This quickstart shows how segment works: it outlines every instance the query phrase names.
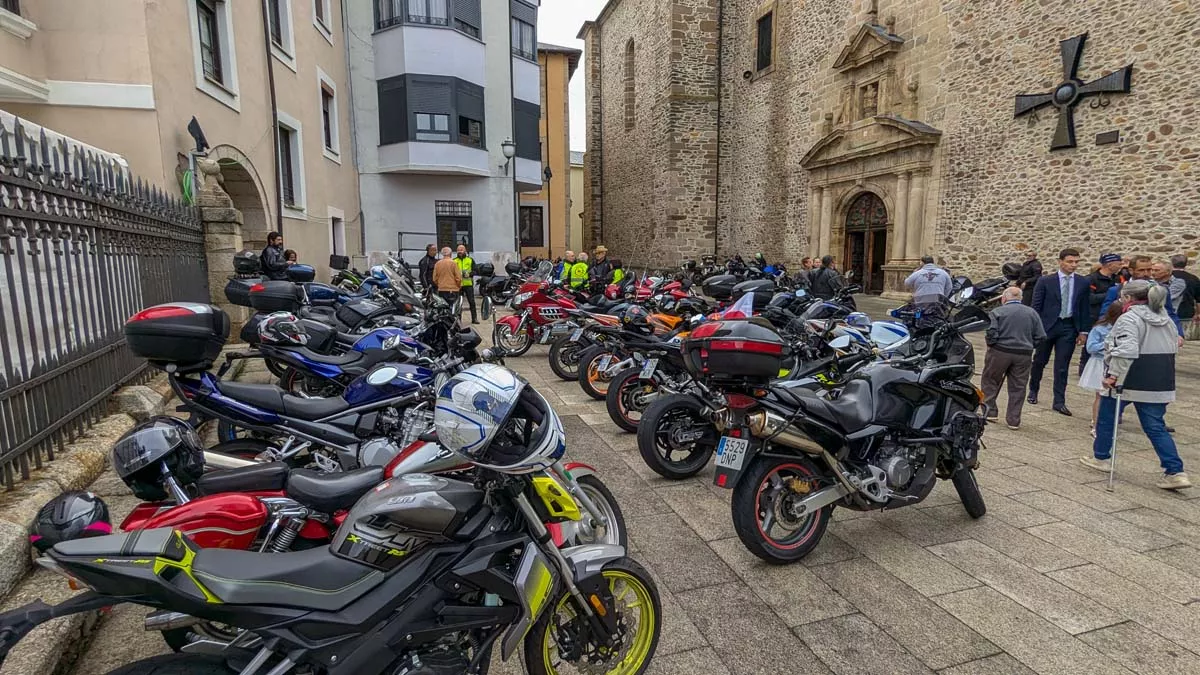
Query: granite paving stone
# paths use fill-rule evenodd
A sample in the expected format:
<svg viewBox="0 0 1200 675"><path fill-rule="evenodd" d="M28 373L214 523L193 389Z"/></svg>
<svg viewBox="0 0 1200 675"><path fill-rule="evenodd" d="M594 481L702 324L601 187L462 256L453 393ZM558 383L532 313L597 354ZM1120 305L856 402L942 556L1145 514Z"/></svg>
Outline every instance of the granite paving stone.
<svg viewBox="0 0 1200 675"><path fill-rule="evenodd" d="M982 587L939 596L933 600L939 605L1003 649L1009 654L1036 672L1048 675L1129 675L1133 673L1089 645L991 588Z"/></svg>
<svg viewBox="0 0 1200 675"><path fill-rule="evenodd" d="M938 671L939 675L1036 675L1032 670L1006 653L1001 653Z"/></svg>
<svg viewBox="0 0 1200 675"><path fill-rule="evenodd" d="M647 675L691 675L702 673L713 675L730 675L729 669L725 667L716 653L711 648L706 647L672 654L664 654L660 651L655 654L650 667L647 671Z"/></svg>
<svg viewBox="0 0 1200 675"><path fill-rule="evenodd" d="M1146 552L1147 555L1192 575L1200 577L1200 549L1182 544ZM1192 540L1196 545L1200 546L1200 539Z"/></svg>
<svg viewBox="0 0 1200 675"><path fill-rule="evenodd" d="M922 673L933 674L925 665L902 647L885 632L861 614L850 614L796 627L794 631L823 662L837 675L918 675Z"/></svg>
<svg viewBox="0 0 1200 675"><path fill-rule="evenodd" d="M655 493L679 515L706 541L711 541L735 536L732 521L729 501L721 499L702 484L693 479L656 488Z"/></svg>
<svg viewBox="0 0 1200 675"><path fill-rule="evenodd" d="M838 564L823 565L812 569L815 573L862 613L930 667L938 669L998 653L999 648L925 597L869 559L860 558Z"/></svg>
<svg viewBox="0 0 1200 675"><path fill-rule="evenodd" d="M1005 496L983 487L982 492L988 512L988 516L1000 519L1015 527L1022 528L1054 522L1060 519L1055 516L1014 500L1018 495L1011 497ZM961 504L957 505L961 508Z"/></svg>
<svg viewBox="0 0 1200 675"><path fill-rule="evenodd" d="M1034 485L1046 491L1086 504L1099 511L1111 512L1134 508L1134 503L1110 493L1098 492L1083 485L1032 466L1025 466L1006 469L999 472L1028 484Z"/></svg>
<svg viewBox="0 0 1200 675"><path fill-rule="evenodd" d="M1107 514L1091 508L1084 503L1080 503L1064 497L1047 492L1033 492L1013 496L1014 500L1045 512L1052 513L1062 520L1106 538L1115 543L1140 552L1174 544L1176 540L1161 533L1137 525L1120 516L1122 512Z"/></svg>
<svg viewBox="0 0 1200 675"><path fill-rule="evenodd" d="M947 525L947 529L965 535L959 538L972 538L992 548L1037 571L1042 572L1083 564L1084 560L1050 543L1044 541L999 519L986 517L974 520L960 508L948 506L920 511Z"/></svg>
<svg viewBox="0 0 1200 675"><path fill-rule="evenodd" d="M682 519L674 515L654 515L650 516L626 516L626 522L630 532L630 538L636 541L640 557L644 558L659 573L657 579L659 584L674 592L737 581L737 576L698 535L688 527Z"/></svg>
<svg viewBox="0 0 1200 675"><path fill-rule="evenodd" d="M992 588L1071 633L1074 634L1121 622L1123 617L1110 609L1073 591L975 540L965 540L929 548L931 552L982 581Z"/></svg>
<svg viewBox="0 0 1200 675"><path fill-rule="evenodd" d="M1178 675L1184 673L1200 673L1200 656L1156 634L1137 623L1131 621L1079 635L1079 639L1132 670L1142 675Z"/></svg>
<svg viewBox="0 0 1200 675"><path fill-rule="evenodd" d="M779 566L766 564L750 553L737 538L710 542L710 547L732 568L759 598L779 615L789 627L855 612L855 608L809 569L800 565Z"/></svg>
<svg viewBox="0 0 1200 675"><path fill-rule="evenodd" d="M837 535L858 549L868 558L924 595L936 595L978 586L980 582L940 559L917 544L887 529L881 524L868 518L831 524Z"/></svg>

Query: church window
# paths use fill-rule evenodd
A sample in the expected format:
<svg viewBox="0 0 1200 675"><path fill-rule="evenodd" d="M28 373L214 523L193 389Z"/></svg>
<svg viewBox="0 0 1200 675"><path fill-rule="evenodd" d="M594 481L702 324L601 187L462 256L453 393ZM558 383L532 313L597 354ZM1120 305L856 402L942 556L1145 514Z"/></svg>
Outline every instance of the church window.
<svg viewBox="0 0 1200 675"><path fill-rule="evenodd" d="M773 11L769 11L757 19L756 48L756 71L760 72L772 66L774 55L774 32Z"/></svg>
<svg viewBox="0 0 1200 675"><path fill-rule="evenodd" d="M632 130L635 125L635 50L634 41L630 38L626 45L624 67L624 124L626 130Z"/></svg>

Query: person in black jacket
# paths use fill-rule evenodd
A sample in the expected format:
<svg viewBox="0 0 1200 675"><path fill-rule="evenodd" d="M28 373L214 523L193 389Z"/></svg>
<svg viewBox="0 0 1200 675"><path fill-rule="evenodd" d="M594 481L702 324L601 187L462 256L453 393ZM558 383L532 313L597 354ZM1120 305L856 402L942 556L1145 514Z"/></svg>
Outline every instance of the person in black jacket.
<svg viewBox="0 0 1200 675"><path fill-rule="evenodd" d="M438 260L437 255L437 247L433 244L428 244L426 248L426 255L419 261L418 268L418 277L422 287L428 293L433 287L433 269Z"/></svg>
<svg viewBox="0 0 1200 675"><path fill-rule="evenodd" d="M811 293L818 298L826 300L832 299L843 285L843 279L836 269L833 256L827 255L822 258L820 267L812 272L811 283Z"/></svg>
<svg viewBox="0 0 1200 675"><path fill-rule="evenodd" d="M1120 255L1115 253L1105 253L1099 257L1099 267L1088 276L1090 296L1089 297L1090 322L1093 326L1100 317L1100 309L1103 305L1110 288L1115 284L1120 284L1119 273L1124 264ZM1082 374L1084 368L1090 357L1088 350L1082 349L1079 364L1079 373Z"/></svg>
<svg viewBox="0 0 1200 675"><path fill-rule="evenodd" d="M1179 254L1171 256L1172 276L1185 281L1185 291L1182 295L1177 308L1177 313L1186 330L1186 324L1196 321L1196 307L1200 299L1200 278L1186 270L1188 260L1186 255Z"/></svg>
<svg viewBox="0 0 1200 675"><path fill-rule="evenodd" d="M1017 280L1017 286L1023 290L1022 303L1028 306L1032 305L1033 293L1037 281L1043 274L1043 267L1037 257L1037 252L1033 250L1026 251L1026 260L1021 266Z"/></svg>
<svg viewBox="0 0 1200 675"><path fill-rule="evenodd" d="M287 280L286 272L288 263L284 255L282 235L272 230L267 236L267 245L263 250L260 256L260 263L262 267L264 276L271 280Z"/></svg>

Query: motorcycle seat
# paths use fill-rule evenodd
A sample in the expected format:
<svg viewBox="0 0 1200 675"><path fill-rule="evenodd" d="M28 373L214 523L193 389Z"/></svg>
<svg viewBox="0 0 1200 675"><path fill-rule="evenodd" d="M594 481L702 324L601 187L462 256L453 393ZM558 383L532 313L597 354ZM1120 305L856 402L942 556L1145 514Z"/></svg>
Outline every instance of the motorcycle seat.
<svg viewBox="0 0 1200 675"><path fill-rule="evenodd" d="M833 424L849 434L869 426L873 418L873 397L870 384L867 380L855 379L845 383L837 399L829 399L812 390L796 387L773 387L771 391L782 398L792 401L807 413L825 422Z"/></svg>
<svg viewBox="0 0 1200 675"><path fill-rule="evenodd" d="M153 557L158 556L175 561L183 560L188 548L196 548L186 537L175 535L175 530L169 527L134 531L103 536L84 538L60 542L54 546L54 552L63 556L96 558L113 557Z"/></svg>
<svg viewBox="0 0 1200 675"><path fill-rule="evenodd" d="M351 508L360 498L385 479L384 467L378 465L355 470L335 473L322 473L306 469L296 469L287 477L286 494L299 503L326 514L330 514Z"/></svg>
<svg viewBox="0 0 1200 675"><path fill-rule="evenodd" d="M288 347L287 350L300 356L308 361L340 367L344 367L353 365L362 360L364 353L356 351L350 351L340 354L321 354L313 351L305 347Z"/></svg>
<svg viewBox="0 0 1200 675"><path fill-rule="evenodd" d="M384 577L383 573L356 562L336 556L325 546L303 551L265 554L246 551L211 548L197 550L190 569L195 580L226 605L272 605L333 612L338 611L380 584Z"/></svg>
<svg viewBox="0 0 1200 675"><path fill-rule="evenodd" d="M307 420L317 420L343 411L350 408L350 404L340 397L322 398L305 398L288 394L278 386L267 384L255 384L232 382L221 382L219 386L221 393L240 402L246 403L267 410Z"/></svg>
<svg viewBox="0 0 1200 675"><path fill-rule="evenodd" d="M229 492L268 491L283 490L288 478L289 468L285 462L272 462L249 466L209 472L202 475L197 481L196 485L201 494L208 495Z"/></svg>

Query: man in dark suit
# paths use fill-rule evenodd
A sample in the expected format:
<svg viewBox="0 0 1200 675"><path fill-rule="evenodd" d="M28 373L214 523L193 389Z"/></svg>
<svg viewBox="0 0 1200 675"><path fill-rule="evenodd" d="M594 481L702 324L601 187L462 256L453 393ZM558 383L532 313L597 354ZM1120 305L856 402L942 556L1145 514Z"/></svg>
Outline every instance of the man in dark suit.
<svg viewBox="0 0 1200 675"><path fill-rule="evenodd" d="M1053 410L1067 416L1073 415L1064 402L1070 363L1076 345L1083 344L1091 327L1090 296L1090 285L1087 277L1075 273L1080 257L1077 249L1067 248L1060 252L1057 271L1039 278L1034 289L1032 306L1041 318L1047 337L1037 350L1033 362L1028 402L1036 405L1043 371L1050 358L1050 351L1054 350L1053 389L1054 397Z"/></svg>

